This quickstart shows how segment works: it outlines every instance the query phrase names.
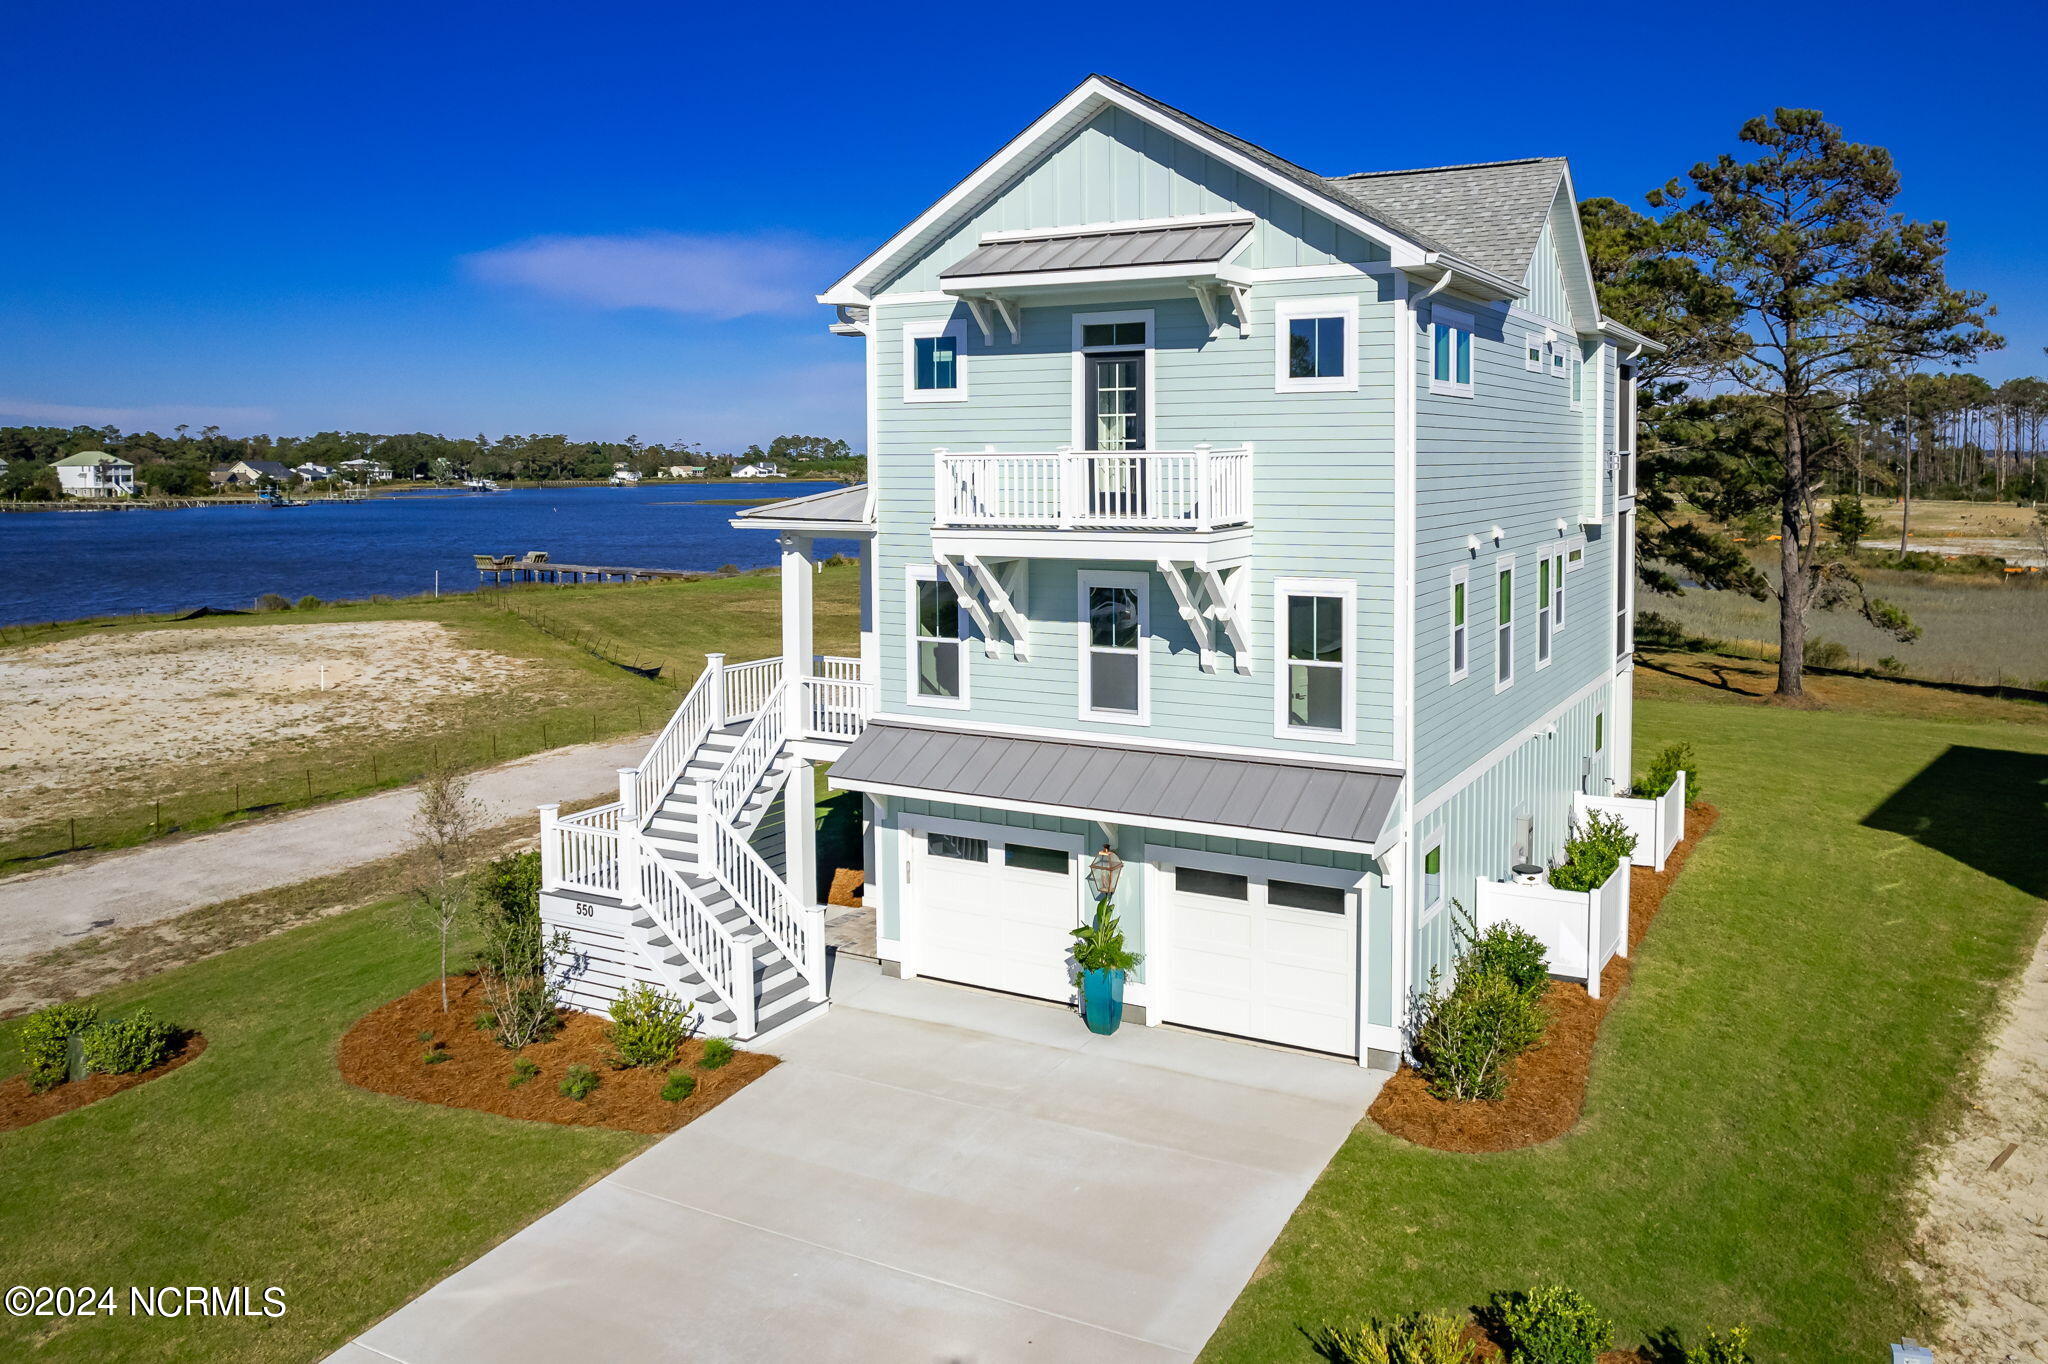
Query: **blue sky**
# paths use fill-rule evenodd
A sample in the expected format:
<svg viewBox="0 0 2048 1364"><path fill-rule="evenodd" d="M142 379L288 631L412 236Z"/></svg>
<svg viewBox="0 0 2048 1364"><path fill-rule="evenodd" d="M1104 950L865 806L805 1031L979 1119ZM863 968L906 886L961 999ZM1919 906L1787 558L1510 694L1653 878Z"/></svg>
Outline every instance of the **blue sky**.
<svg viewBox="0 0 2048 1364"><path fill-rule="evenodd" d="M2048 190L2036 168L2048 121L2039 65L2048 28L2037 5L1681 7L1474 3L1440 10L1312 6L1292 33L1283 6L908 7L892 22L878 6L412 4L28 6L10 17L0 73L11 93L0 162L11 203L0 217L0 421L303 433L321 429L533 432L738 446L788 429L860 438L859 343L830 336L812 295L1092 70L1102 70L1323 173L1564 153L1582 194L1639 199L1645 189L1726 148L1742 120L1782 103L1820 107L1854 138L1892 147L1905 174L1905 212L1951 223L1950 278L1991 295L2011 345L1980 366L1993 379L2048 371ZM1247 14L1271 15L1269 31L1247 38Z"/></svg>

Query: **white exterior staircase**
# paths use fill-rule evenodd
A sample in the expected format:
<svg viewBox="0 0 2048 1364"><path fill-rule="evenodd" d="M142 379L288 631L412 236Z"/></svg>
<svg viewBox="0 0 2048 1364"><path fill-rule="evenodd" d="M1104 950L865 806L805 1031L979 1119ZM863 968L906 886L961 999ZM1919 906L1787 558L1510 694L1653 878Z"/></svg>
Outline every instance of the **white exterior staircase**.
<svg viewBox="0 0 2048 1364"><path fill-rule="evenodd" d="M821 659L790 688L780 658L730 666L715 656L638 767L620 771L620 801L564 818L553 806L542 809L542 913L548 927L568 933L572 951L558 967L566 1001L596 1011L636 980L693 1002L703 1033L752 1040L793 1022L826 1001L824 912L807 885L799 891L754 843L796 763L791 737L844 744L872 710L872 687L861 679L858 660ZM811 831L783 828L784 839Z"/></svg>

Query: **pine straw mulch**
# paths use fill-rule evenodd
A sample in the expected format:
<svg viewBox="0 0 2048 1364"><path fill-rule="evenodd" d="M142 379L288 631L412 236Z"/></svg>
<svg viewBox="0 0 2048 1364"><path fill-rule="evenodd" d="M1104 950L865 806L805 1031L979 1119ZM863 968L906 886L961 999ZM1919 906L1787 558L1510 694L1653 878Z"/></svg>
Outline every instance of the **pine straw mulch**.
<svg viewBox="0 0 2048 1364"><path fill-rule="evenodd" d="M1629 956L1616 956L1602 971L1600 1000L1592 999L1581 984L1553 980L1542 1003L1549 1017L1542 1044L1516 1062L1506 1096L1497 1101L1448 1101L1434 1098L1421 1076L1406 1064L1385 1084L1368 1113L1386 1131L1422 1146L1459 1153L1497 1152L1535 1145L1562 1136L1575 1125L1583 1108L1594 1045L1600 1024L1624 992L1633 959L1668 890L1698 844L1720 818L1717 808L1702 803L1688 810L1688 837L1675 847L1662 872L1636 867L1630 877Z"/></svg>
<svg viewBox="0 0 2048 1364"><path fill-rule="evenodd" d="M206 1049L206 1038L199 1033L187 1033L169 1059L147 1071L122 1075L92 1074L81 1080L66 1082L40 1094L31 1091L25 1074L17 1074L0 1083L0 1133L25 1127L97 1102L170 1073L198 1057Z"/></svg>
<svg viewBox="0 0 2048 1364"><path fill-rule="evenodd" d="M475 975L449 976L449 1011L442 1012L438 980L365 1014L339 1041L335 1055L343 1078L358 1087L416 1101L476 1110L510 1118L656 1134L672 1131L707 1112L778 1064L766 1053L736 1050L727 1065L709 1070L698 1067L704 1044L693 1037L668 1065L615 1070L608 1065L607 1019L565 1009L562 1028L551 1039L511 1053L475 1023L486 1004ZM581 1102L562 1095L557 1089L570 1065L589 1064L600 1076L600 1084ZM698 1086L689 1098L675 1103L659 1097L667 1077L675 1069L695 1074ZM515 1087L509 1085L515 1060L524 1057L539 1065L539 1074ZM424 1059L430 1050L445 1051L451 1059L431 1064Z"/></svg>

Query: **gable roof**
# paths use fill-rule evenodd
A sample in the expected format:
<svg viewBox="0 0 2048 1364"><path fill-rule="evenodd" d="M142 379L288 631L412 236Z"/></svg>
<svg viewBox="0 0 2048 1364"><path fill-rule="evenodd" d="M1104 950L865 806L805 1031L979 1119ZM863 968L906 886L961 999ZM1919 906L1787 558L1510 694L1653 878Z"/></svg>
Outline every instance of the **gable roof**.
<svg viewBox="0 0 2048 1364"><path fill-rule="evenodd" d="M97 467L105 465L128 465L127 461L104 451L89 451L77 453L54 462L53 467Z"/></svg>
<svg viewBox="0 0 2048 1364"><path fill-rule="evenodd" d="M1378 205L1455 246L1466 259L1504 277L1520 280L1526 271L1565 172L1566 161L1559 157L1534 158L1423 169L1360 173L1335 177L1329 182L1341 192Z"/></svg>

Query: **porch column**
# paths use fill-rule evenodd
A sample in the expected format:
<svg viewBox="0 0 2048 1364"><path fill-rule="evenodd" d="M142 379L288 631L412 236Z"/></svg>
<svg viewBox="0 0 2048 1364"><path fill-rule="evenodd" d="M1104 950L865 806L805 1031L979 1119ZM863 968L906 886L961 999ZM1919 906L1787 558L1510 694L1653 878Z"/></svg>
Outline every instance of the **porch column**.
<svg viewBox="0 0 2048 1364"><path fill-rule="evenodd" d="M785 879L794 894L804 925L805 961L798 963L806 977L811 1001L826 999L824 922L826 909L818 902L817 814L814 764L800 757L791 764L783 790Z"/></svg>
<svg viewBox="0 0 2048 1364"><path fill-rule="evenodd" d="M782 654L785 689L785 732L791 739L803 737L808 731L808 695L803 681L812 674L812 607L813 591L812 540L807 536L786 533L779 538L781 553Z"/></svg>

